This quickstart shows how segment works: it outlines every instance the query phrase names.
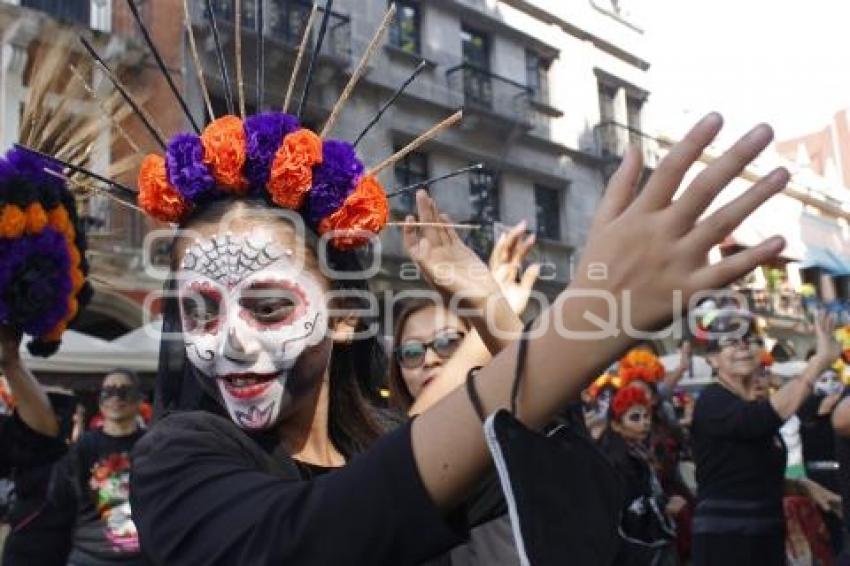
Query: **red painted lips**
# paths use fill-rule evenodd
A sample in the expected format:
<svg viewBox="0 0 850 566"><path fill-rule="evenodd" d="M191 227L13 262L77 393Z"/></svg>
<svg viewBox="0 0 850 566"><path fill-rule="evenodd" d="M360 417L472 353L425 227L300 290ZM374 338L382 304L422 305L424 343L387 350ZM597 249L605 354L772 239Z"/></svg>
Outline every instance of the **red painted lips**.
<svg viewBox="0 0 850 566"><path fill-rule="evenodd" d="M228 394L237 399L249 399L260 396L265 393L280 373L268 374L244 373L246 374L229 374L220 378L224 382L224 387Z"/></svg>

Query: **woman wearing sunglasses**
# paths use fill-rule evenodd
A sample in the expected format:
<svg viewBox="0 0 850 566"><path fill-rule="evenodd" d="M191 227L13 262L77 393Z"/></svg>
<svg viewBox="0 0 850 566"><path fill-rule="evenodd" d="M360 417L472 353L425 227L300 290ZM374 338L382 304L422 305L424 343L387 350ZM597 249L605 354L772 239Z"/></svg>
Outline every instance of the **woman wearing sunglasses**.
<svg viewBox="0 0 850 566"><path fill-rule="evenodd" d="M766 399L753 398L752 386L760 367L759 353L763 346L752 315L746 311L728 309L710 313L711 320L703 325L709 332L708 360L717 373L717 382L705 388L696 403L692 427L693 448L698 488L697 505L693 526L694 538L693 553L695 565L751 564L782 565L786 564L783 495L788 491L812 497L819 505L828 507L830 494L812 481L785 482L786 448L779 433L782 423L795 414L811 393L817 378L839 356L838 346L833 339L833 321L822 313L816 322L817 350L802 373Z"/></svg>
<svg viewBox="0 0 850 566"><path fill-rule="evenodd" d="M415 298L407 302L395 321L394 352L388 380L391 406L406 414L419 414L461 384L457 377L440 379L442 367L464 343L465 355L473 355L483 365L505 345L518 334L521 327L519 316L526 308L532 288L539 274L539 265L531 264L518 278L523 263L535 242L535 235L525 236L526 224L524 220L502 236L495 245L487 266L479 259L471 249L459 242L455 253L450 256L436 256L423 249L408 231L405 235L405 247L434 289L433 296ZM429 212L440 218L431 198L423 198L419 203L420 217L429 218ZM453 305L468 312L487 312L489 316L461 317L452 309Z"/></svg>
<svg viewBox="0 0 850 566"><path fill-rule="evenodd" d="M519 316L525 308L539 269L536 265L529 266L518 281L520 267L534 244L534 236L525 236L526 223L522 221L499 239L486 266L470 249L458 242L457 253L447 257L425 253L406 236L407 250L434 288L434 296L415 298L406 303L395 321L394 350L389 375L390 402L395 409L407 415L419 414L461 384L455 376L443 375L442 369L454 355L473 356L483 365L504 346L498 329L515 336L521 325ZM494 475L481 483L475 494L466 501L469 524L479 524L470 533L469 541L443 556L428 562L429 566L487 565L492 566L517 564L519 560L497 479ZM486 309L485 300L492 300L492 320L479 315L464 319L451 309L452 301L461 308L471 311ZM419 199L419 216L425 218L437 212L431 199Z"/></svg>

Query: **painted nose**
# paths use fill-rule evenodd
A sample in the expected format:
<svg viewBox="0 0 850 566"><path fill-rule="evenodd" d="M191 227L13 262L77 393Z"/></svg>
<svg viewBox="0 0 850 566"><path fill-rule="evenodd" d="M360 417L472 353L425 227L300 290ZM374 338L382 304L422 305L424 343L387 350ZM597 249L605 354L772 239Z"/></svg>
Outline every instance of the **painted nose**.
<svg viewBox="0 0 850 566"><path fill-rule="evenodd" d="M235 328L229 328L224 343L224 347L223 356L231 362L242 363L251 363L256 361L257 355L256 351L249 350L243 341L238 335Z"/></svg>

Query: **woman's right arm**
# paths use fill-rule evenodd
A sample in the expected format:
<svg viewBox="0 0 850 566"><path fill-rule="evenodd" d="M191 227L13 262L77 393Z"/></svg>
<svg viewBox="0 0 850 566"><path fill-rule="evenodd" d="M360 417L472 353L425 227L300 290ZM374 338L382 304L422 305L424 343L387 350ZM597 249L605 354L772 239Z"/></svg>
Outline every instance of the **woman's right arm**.
<svg viewBox="0 0 850 566"><path fill-rule="evenodd" d="M576 278L552 306L539 317L540 334L528 340L527 370L520 392L518 417L530 427L542 427L595 377L635 341L624 332L619 305L629 318L630 327L643 330L661 328L685 309L681 306L702 290L719 289L778 254L784 243L778 236L713 265L707 265L707 252L755 209L785 186L789 174L781 168L760 180L750 190L697 223L718 192L766 147L772 138L770 127L758 126L695 177L688 190L674 202L670 202L684 176L719 131L723 120L715 113L701 120L665 157L639 194L635 194L642 166L638 152L629 151L608 186L593 225ZM459 502L490 463L480 423L464 391L455 391L414 421L412 428L413 449L421 477L434 502L446 511ZM509 406L518 345L513 343L477 374L477 389L488 414ZM443 372L453 372L455 359L449 361Z"/></svg>
<svg viewBox="0 0 850 566"><path fill-rule="evenodd" d="M59 429L58 421L49 402L47 396L35 378L27 369L21 360L19 351L21 336L7 326L0 325L0 370L6 377L16 403L16 410L22 421L34 431L46 436L54 437L58 435Z"/></svg>

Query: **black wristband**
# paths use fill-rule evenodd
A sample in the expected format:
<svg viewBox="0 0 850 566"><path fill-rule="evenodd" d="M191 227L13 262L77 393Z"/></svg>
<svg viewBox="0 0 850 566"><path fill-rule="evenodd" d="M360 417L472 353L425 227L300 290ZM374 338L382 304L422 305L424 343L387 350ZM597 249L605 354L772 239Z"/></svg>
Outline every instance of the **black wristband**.
<svg viewBox="0 0 850 566"><path fill-rule="evenodd" d="M470 369L467 374L466 381L466 390L471 403L475 411L482 423L485 421L485 415L482 403L474 382L474 379L481 368L481 366L477 366Z"/></svg>

